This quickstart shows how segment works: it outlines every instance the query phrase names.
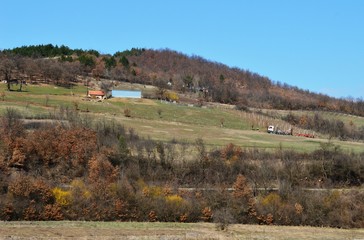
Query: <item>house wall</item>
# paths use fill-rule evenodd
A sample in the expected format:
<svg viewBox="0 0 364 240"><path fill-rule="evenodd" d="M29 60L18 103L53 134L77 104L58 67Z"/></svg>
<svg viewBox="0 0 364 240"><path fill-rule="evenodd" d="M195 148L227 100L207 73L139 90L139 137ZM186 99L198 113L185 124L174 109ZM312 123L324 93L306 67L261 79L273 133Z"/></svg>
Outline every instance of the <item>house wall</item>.
<svg viewBox="0 0 364 240"><path fill-rule="evenodd" d="M141 98L142 96L141 91L122 90L112 90L112 97L119 98Z"/></svg>
<svg viewBox="0 0 364 240"><path fill-rule="evenodd" d="M105 99L105 96L97 95L88 95L90 98L95 99Z"/></svg>

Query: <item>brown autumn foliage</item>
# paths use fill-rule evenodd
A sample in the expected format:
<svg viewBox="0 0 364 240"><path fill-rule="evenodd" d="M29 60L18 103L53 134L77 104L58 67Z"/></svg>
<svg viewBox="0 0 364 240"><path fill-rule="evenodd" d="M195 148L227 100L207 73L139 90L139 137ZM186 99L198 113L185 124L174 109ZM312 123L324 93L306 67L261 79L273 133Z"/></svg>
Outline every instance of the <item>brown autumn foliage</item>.
<svg viewBox="0 0 364 240"><path fill-rule="evenodd" d="M25 131L19 116L10 110L0 121L0 219L8 221L13 220L74 220L129 221L216 222L224 228L231 223L254 223L265 224L326 226L352 228L364 226L364 217L363 192L358 190L342 191L333 191L329 188L349 188L363 184L363 154L347 153L330 144L323 144L320 149L312 153L297 153L280 149L275 152L269 152L257 149L246 149L230 144L224 148L208 151L201 139L196 141L196 153L188 162L178 158L184 155L176 152L186 149L176 141L156 143L138 136L135 132L113 124L96 124L93 128L71 123L67 126L56 124ZM307 191L306 188L315 188L319 184L328 191ZM269 190L267 187L278 186L278 190Z"/></svg>

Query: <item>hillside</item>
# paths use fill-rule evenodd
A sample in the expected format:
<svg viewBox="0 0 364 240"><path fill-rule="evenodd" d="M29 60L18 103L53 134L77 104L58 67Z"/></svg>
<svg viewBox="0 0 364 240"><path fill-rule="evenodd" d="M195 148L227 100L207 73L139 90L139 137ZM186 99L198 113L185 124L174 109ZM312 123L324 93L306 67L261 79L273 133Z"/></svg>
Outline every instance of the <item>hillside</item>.
<svg viewBox="0 0 364 240"><path fill-rule="evenodd" d="M55 46L50 45L28 46L2 51L0 56L1 62L0 67L3 79L19 78L32 82L52 82L63 85L68 85L80 80L77 76L90 76L134 83L149 84L165 88L170 88L178 92L189 93L199 92L200 101L210 101L235 104L243 108L249 107L269 109L302 110L315 110L332 111L364 116L364 103L361 99L355 100L336 99L326 95L314 93L307 90L303 90L285 83L273 83L269 78L243 69L231 68L223 64L209 61L197 56L189 56L170 50L133 49L115 53L103 55L94 50L71 49L65 46Z"/></svg>
<svg viewBox="0 0 364 240"><path fill-rule="evenodd" d="M204 139L205 143L209 148L222 147L230 143L243 147L248 147L274 150L279 148L290 149L301 152L311 152L321 148L321 143L326 142L329 135L297 127L283 120L289 113L298 116L315 116L313 111L278 111L266 110L262 112L250 111L251 112L237 110L234 106L209 103L205 103L203 107L190 107L193 105L183 103L175 104L153 99L122 99L112 98L105 101L99 102L86 98L87 88L81 84L68 88L51 85L26 85L22 92L14 91L6 91L6 84L2 83L0 87L0 92L4 92L4 99L0 103L0 113L4 114L9 106L18 111L25 119L62 119L61 112L76 110L80 117L87 115L92 122L101 119L110 120L122 123L127 128L132 128L143 137L168 142L176 139L191 144L198 138ZM315 134L315 139L293 136L285 136L266 133L266 127L270 123L285 129L294 128L294 134L307 133ZM347 115L325 113L331 121L343 121L348 127L351 120L357 129L361 129L364 124L364 118ZM336 137L329 140L336 145L340 146L342 150L348 151L361 152L363 148L363 142L341 141ZM125 89L138 89L148 94L152 94L158 89L152 86L124 83L116 86ZM130 117L126 117L124 112L128 108L130 112ZM252 131L252 126L259 131ZM355 132L352 128L346 130ZM220 126L223 120L223 127Z"/></svg>
<svg viewBox="0 0 364 240"><path fill-rule="evenodd" d="M364 118L316 107L317 111L307 110L284 110L256 107L254 101L241 103L245 88L227 88L238 81L228 77L230 71L237 71L237 76L242 76L248 72L172 52L135 49L110 56L100 55L96 51L71 50L66 47L36 46L4 51L1 56L1 68L5 82L0 84L0 220L12 221L19 220L36 221L53 220L171 222L214 222L223 228L230 223L325 226L345 228L362 228L364 223L363 187L364 179L363 145ZM113 98L102 100L86 97L87 89L107 89L114 88L142 90L144 99L125 99ZM215 85L200 85L210 71L202 70L203 66L219 66L227 71L216 78L224 96L230 101L217 98ZM315 139L289 135L268 134L265 127L270 124L286 129L293 127L294 133L299 132L314 134ZM174 69L181 68L170 78L168 63L179 57ZM177 77L192 66L200 66L186 75L190 77ZM173 55L164 65L161 56L154 60L158 54ZM286 91L265 79L266 83L280 93ZM328 103L350 103L343 100L332 99ZM260 83L261 76L255 75L255 82ZM314 128L320 123L325 128ZM248 86L254 92L260 89ZM176 67L183 63L186 68Z"/></svg>

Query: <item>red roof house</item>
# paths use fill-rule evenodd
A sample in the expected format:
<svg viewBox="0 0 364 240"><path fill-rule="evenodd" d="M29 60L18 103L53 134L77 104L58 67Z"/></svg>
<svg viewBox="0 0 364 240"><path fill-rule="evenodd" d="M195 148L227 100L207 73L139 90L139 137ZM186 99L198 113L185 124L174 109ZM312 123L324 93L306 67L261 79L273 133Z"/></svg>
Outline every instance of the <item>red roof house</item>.
<svg viewBox="0 0 364 240"><path fill-rule="evenodd" d="M88 97L92 98L96 98L103 99L105 98L105 94L104 91L99 90L93 91L94 90L89 90L88 93Z"/></svg>

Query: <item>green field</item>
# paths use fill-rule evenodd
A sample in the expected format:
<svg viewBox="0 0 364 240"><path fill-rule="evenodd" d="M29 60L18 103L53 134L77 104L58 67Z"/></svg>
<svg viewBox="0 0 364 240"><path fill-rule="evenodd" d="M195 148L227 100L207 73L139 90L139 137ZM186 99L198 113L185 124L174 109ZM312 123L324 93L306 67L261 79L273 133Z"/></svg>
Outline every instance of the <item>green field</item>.
<svg viewBox="0 0 364 240"><path fill-rule="evenodd" d="M157 100L139 99L109 99L101 102L86 100L87 87L83 86L76 86L72 88L64 88L51 85L28 85L23 92L11 91L6 91L6 84L0 84L0 92L5 93L4 101L0 101L0 112L4 112L7 107L15 108L26 118L46 118L52 113L56 113L61 108L77 109L83 116L87 115L94 120L106 120L119 122L128 128L134 128L139 135L162 141L169 141L173 139L181 140L192 143L198 138L202 138L206 144L212 148L226 145L232 143L245 148L263 148L267 150L281 148L305 152L309 152L320 148L320 143L329 141L321 138L310 139L301 137L275 135L267 134L264 127L267 123L279 120L260 117L256 114L251 114L229 109L219 108L210 108L190 107L186 105L166 103ZM332 143L340 146L343 151L364 152L364 144L357 142L345 142L332 139ZM358 126L364 123L364 119L346 115L337 115L341 118L345 118L347 122L352 118ZM124 109L130 109L131 117L124 117ZM252 131L253 119L256 126L260 127L260 131Z"/></svg>

